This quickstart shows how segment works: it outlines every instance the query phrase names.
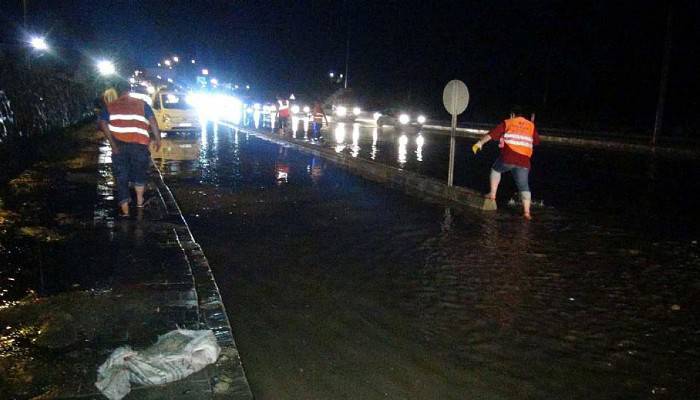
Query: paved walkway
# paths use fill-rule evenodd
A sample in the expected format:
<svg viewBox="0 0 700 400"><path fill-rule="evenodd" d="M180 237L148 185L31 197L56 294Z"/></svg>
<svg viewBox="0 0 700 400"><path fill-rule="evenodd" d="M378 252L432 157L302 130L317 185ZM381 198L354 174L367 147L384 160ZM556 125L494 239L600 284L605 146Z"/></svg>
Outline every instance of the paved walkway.
<svg viewBox="0 0 700 400"><path fill-rule="evenodd" d="M0 193L0 369L0 398L101 398L94 385L97 368L116 347L127 344L138 350L154 343L158 336L176 328L213 329L223 351L218 363L179 382L157 387L134 387L127 399L248 399L252 398L235 345L228 320L205 256L193 238L169 190L154 167L146 195L146 208L128 220L118 220L113 202L110 151L91 126L75 131L73 138L78 147L37 164L9 183Z"/></svg>

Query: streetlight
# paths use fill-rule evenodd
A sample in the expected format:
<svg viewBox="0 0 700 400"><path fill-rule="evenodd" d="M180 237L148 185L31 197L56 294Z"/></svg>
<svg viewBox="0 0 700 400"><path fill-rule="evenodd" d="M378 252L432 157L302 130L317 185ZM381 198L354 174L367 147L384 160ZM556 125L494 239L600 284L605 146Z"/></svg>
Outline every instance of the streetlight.
<svg viewBox="0 0 700 400"><path fill-rule="evenodd" d="M179 58L178 56L174 56L173 59L174 62L177 63L179 62Z"/></svg>
<svg viewBox="0 0 700 400"><path fill-rule="evenodd" d="M100 75L107 76L111 75L116 73L116 69L114 64L111 61L107 60L102 60L97 63L97 68Z"/></svg>
<svg viewBox="0 0 700 400"><path fill-rule="evenodd" d="M196 63L195 59L191 59L191 63L194 64Z"/></svg>
<svg viewBox="0 0 700 400"><path fill-rule="evenodd" d="M209 70L207 69L202 69L201 73L203 74L201 75L205 75L205 76L209 74Z"/></svg>
<svg viewBox="0 0 700 400"><path fill-rule="evenodd" d="M44 37L40 37L36 36L38 37L32 37L30 40L30 44L35 50L42 51L47 51L49 48L48 43L46 42Z"/></svg>
<svg viewBox="0 0 700 400"><path fill-rule="evenodd" d="M335 76L334 72L330 72L329 75L330 78L334 78Z"/></svg>
<svg viewBox="0 0 700 400"><path fill-rule="evenodd" d="M250 85L246 85L245 88L246 86L246 90L250 90Z"/></svg>
<svg viewBox="0 0 700 400"><path fill-rule="evenodd" d="M212 78L210 81L211 84L216 86L217 84L218 86L218 80L216 78Z"/></svg>
<svg viewBox="0 0 700 400"><path fill-rule="evenodd" d="M168 59L167 58L164 62L165 65L167 66L171 66L171 61Z"/></svg>

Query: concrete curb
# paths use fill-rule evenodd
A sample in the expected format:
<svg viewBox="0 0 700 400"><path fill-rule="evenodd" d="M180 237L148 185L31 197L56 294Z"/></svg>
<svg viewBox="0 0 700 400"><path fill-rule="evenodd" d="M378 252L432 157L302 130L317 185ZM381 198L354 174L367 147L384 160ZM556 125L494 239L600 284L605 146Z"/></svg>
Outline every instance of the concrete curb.
<svg viewBox="0 0 700 400"><path fill-rule="evenodd" d="M219 359L209 371L210 381L214 399L239 400L246 400L254 398L247 379L233 335L230 323L217 285L206 257L200 245L195 241L190 229L171 191L164 181L160 170L152 163L156 177L155 181L158 192L165 207L168 218L175 222L173 230L177 238L178 243L183 250L189 263L196 290L200 323L203 329L211 329L216 337L218 343L222 350Z"/></svg>
<svg viewBox="0 0 700 400"><path fill-rule="evenodd" d="M457 205L480 209L486 211L493 211L497 209L496 202L485 198L481 193L467 188L454 186L450 187L446 183L409 171L370 160L357 158L299 140L283 137L268 133L234 126L235 129L255 135L265 140L285 146L290 146L296 149L322 157L356 174L373 181L390 185L400 189L409 194L419 194L453 203Z"/></svg>

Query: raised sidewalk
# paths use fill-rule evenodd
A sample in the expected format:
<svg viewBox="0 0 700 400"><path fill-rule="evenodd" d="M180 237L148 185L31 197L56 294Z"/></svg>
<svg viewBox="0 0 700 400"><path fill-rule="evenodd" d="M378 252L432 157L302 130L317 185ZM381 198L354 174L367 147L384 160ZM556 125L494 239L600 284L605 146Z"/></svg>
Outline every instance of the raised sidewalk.
<svg viewBox="0 0 700 400"><path fill-rule="evenodd" d="M94 385L97 368L117 346L129 345L138 351L155 342L158 336L176 328L213 329L223 353L217 363L183 380L158 387L134 387L126 399L252 399L228 319L205 255L192 236L171 193L154 167L146 194L146 208L127 220L118 220L113 202L110 150L91 125L67 135L74 146L32 166L0 190L0 348L0 399L103 398Z"/></svg>

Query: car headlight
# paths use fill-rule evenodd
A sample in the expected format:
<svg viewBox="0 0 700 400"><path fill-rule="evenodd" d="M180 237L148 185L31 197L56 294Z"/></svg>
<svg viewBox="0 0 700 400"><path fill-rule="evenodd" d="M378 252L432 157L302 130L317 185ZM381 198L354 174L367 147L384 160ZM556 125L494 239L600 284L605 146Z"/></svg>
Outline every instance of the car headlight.
<svg viewBox="0 0 700 400"><path fill-rule="evenodd" d="M401 114L399 117L399 122L404 125L409 123L410 122L410 118L408 114Z"/></svg>
<svg viewBox="0 0 700 400"><path fill-rule="evenodd" d="M424 124L426 121L426 117L422 115L421 115L417 117L417 122L420 124Z"/></svg>
<svg viewBox="0 0 700 400"><path fill-rule="evenodd" d="M353 109L353 113L355 116L359 116L361 112L361 111L360 107L354 107Z"/></svg>
<svg viewBox="0 0 700 400"><path fill-rule="evenodd" d="M341 117L345 117L347 113L347 111L346 107L342 106L338 106L340 107L337 107L335 112L337 116Z"/></svg>
<svg viewBox="0 0 700 400"><path fill-rule="evenodd" d="M297 105L295 105L291 107L291 109L292 113L296 114L299 113L300 109L301 108Z"/></svg>
<svg viewBox="0 0 700 400"><path fill-rule="evenodd" d="M308 106L304 106L303 108L303 112L308 114L310 111L310 107Z"/></svg>
<svg viewBox="0 0 700 400"><path fill-rule="evenodd" d="M381 113L377 112L376 111L373 115L374 120L377 121L378 121L378 120L382 115Z"/></svg>

